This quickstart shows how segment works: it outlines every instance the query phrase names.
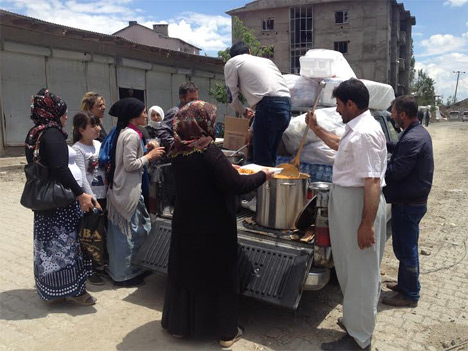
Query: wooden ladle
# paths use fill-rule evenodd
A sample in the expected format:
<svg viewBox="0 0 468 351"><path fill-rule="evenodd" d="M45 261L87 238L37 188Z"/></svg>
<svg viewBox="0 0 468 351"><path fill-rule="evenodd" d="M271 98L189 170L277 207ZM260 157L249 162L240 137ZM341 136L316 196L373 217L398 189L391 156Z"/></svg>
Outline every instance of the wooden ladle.
<svg viewBox="0 0 468 351"><path fill-rule="evenodd" d="M278 174L281 176L287 176L293 178L299 178L300 172L299 173L300 163L300 156L304 145L306 140L307 134L309 129L308 124L304 131L302 139L296 155L289 163L285 163L277 165L276 167L284 169ZM326 85L326 81L321 81L314 102L312 109L307 112L314 113L320 96L321 92Z"/></svg>

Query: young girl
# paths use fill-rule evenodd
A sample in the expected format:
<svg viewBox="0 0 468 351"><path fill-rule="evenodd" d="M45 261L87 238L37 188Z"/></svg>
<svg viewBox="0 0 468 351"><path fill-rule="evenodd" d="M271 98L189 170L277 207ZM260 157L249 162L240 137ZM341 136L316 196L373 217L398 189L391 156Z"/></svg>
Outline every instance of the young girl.
<svg viewBox="0 0 468 351"><path fill-rule="evenodd" d="M74 144L72 147L76 152L76 163L80 170L82 175L82 187L84 192L92 195L96 201L96 207L101 210L106 210L106 196L107 188L104 181L105 177L104 171L99 168L98 159L99 151L102 143L96 140L99 136L101 129L98 118L87 112L78 112L73 119L73 138ZM88 278L91 284L100 285L104 284L102 279L98 274L94 274ZM104 251L100 255L105 256ZM99 270L99 266L94 268Z"/></svg>

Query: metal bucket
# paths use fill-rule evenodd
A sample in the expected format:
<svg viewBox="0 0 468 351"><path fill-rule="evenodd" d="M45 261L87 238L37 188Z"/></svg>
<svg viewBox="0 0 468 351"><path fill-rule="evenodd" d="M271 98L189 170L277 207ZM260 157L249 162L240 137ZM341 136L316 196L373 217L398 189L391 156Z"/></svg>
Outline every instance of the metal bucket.
<svg viewBox="0 0 468 351"><path fill-rule="evenodd" d="M328 206L329 192L331 184L332 183L324 182L314 182L310 184L310 187L312 191L312 196L317 196L316 207L321 208L327 208Z"/></svg>
<svg viewBox="0 0 468 351"><path fill-rule="evenodd" d="M258 189L257 193L256 222L260 225L270 228L277 229L294 229L297 216L307 202L307 191L310 178L308 174L301 173L299 179L288 179L274 178L266 182Z"/></svg>

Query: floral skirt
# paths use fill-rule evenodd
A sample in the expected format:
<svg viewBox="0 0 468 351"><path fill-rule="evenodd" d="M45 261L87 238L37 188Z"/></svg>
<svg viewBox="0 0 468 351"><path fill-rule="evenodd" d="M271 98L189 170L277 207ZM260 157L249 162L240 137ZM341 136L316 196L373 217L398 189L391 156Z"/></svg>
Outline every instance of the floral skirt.
<svg viewBox="0 0 468 351"><path fill-rule="evenodd" d="M85 291L85 282L92 273L92 261L83 257L78 239L79 225L83 214L77 201L70 205L53 211L43 212L35 212L34 217L34 273L37 290L40 297L45 300L49 300L61 297L77 296Z"/></svg>

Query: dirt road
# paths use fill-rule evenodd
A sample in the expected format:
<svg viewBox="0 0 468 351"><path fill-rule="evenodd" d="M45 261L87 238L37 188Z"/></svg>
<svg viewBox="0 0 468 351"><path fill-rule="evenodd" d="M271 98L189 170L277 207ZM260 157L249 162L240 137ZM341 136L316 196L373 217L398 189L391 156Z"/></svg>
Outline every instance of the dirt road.
<svg viewBox="0 0 468 351"><path fill-rule="evenodd" d="M1 247L0 262L0 349L17 350L220 350L216 341L191 341L174 339L161 330L160 323L166 278L154 274L147 278L147 284L139 288L114 288L108 280L103 287L89 286L90 292L99 299L94 307L80 307L69 305L45 306L35 293L32 266L32 213L18 205L23 183L21 172L0 172L0 243ZM436 167L434 183L426 215L422 221L420 239L421 283L421 299L417 308L395 309L380 304L373 344L375 350L468 350L468 262L467 257L468 159L468 123L456 122L433 123L428 128L433 138ZM242 297L239 323L246 327L245 338L234 345L232 350L318 350L321 342L340 337L343 333L335 323L342 310L340 288L334 281L319 292L305 292L297 311L289 311ZM397 262L393 255L390 238L387 244L382 270L382 281L396 278Z"/></svg>

